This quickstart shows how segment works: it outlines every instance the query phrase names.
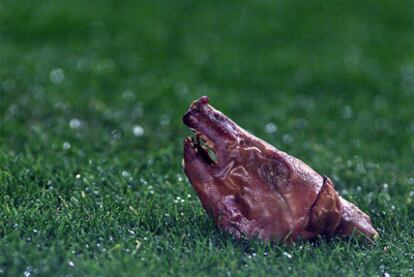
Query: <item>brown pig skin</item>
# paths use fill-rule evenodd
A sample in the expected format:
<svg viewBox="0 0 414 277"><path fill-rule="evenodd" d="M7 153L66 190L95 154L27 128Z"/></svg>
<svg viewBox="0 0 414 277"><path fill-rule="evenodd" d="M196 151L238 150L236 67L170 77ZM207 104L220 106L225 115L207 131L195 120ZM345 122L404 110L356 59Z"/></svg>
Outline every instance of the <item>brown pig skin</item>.
<svg viewBox="0 0 414 277"><path fill-rule="evenodd" d="M302 161L276 148L246 131L226 116L208 104L208 98L205 96L193 102L183 118L184 123L195 132L196 138L189 137L184 140L184 156L183 165L185 173L200 199L204 208L219 228L238 237L255 238L266 240L283 241L310 240L320 235L328 237L337 236L363 235L370 240L379 236L368 216L353 204L345 200L337 193L331 180L315 171ZM209 149L215 152L215 159L208 154Z"/></svg>

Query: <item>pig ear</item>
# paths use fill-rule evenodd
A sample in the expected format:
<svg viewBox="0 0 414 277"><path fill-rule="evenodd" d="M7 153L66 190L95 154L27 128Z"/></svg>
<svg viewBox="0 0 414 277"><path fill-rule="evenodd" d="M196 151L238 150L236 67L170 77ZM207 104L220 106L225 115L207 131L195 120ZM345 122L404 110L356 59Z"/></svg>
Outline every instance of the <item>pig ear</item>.
<svg viewBox="0 0 414 277"><path fill-rule="evenodd" d="M310 231L330 236L334 234L341 220L341 209L339 196L337 192L335 191L334 186L331 180L325 176L323 176L323 183L322 188L315 202L310 211L310 217L309 224L307 228Z"/></svg>
<svg viewBox="0 0 414 277"><path fill-rule="evenodd" d="M337 230L339 235L348 236L354 235L358 236L361 235L365 235L371 242L379 238L379 234L373 227L370 218L356 206L339 196L341 204L341 221L339 226Z"/></svg>

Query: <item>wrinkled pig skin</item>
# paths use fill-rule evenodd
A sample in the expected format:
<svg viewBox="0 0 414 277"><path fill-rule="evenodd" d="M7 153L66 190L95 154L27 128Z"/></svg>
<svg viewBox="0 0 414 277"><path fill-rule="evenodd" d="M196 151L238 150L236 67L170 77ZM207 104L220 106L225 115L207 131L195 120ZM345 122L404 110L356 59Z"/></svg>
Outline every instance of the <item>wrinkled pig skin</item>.
<svg viewBox="0 0 414 277"><path fill-rule="evenodd" d="M357 207L344 199L337 193L331 180L316 172L302 161L279 150L269 144L247 132L223 114L209 105L207 96L204 96L193 102L183 118L183 122L195 133L195 137L189 137L184 140L184 156L183 165L185 173L199 197L204 208L218 227L238 237L257 238L265 240L284 241L309 240L321 235L329 237L336 235L345 236L364 235L371 241L379 236L373 227L370 218ZM214 151L215 157L208 153Z"/></svg>

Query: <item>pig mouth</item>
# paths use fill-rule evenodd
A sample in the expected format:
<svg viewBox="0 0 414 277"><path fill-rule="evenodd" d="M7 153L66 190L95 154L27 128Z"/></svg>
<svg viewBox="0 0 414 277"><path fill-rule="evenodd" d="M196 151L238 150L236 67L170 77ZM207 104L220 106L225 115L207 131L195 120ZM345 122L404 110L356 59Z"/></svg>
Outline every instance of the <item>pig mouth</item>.
<svg viewBox="0 0 414 277"><path fill-rule="evenodd" d="M216 153L214 149L214 145L212 143L210 139L209 139L204 135L198 131L194 129L190 128L194 135L186 137L185 142L186 144L190 145L190 146L199 158L209 165L214 167L217 163Z"/></svg>
<svg viewBox="0 0 414 277"><path fill-rule="evenodd" d="M210 108L208 104L208 98L205 96L192 103L189 109L184 116L183 119L184 124L193 132L193 136L188 136L185 140L185 144L188 144L190 147L196 154L202 160L209 165L213 166L217 164L216 147L212 139L208 137L205 133L209 131L213 127L208 124L201 125L203 124L199 123L204 119L208 119L211 114Z"/></svg>

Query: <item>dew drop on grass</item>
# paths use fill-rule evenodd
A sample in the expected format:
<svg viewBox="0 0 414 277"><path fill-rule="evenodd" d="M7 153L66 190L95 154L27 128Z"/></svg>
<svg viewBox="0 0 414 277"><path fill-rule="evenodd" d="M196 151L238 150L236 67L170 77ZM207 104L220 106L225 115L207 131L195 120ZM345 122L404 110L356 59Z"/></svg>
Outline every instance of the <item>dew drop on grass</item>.
<svg viewBox="0 0 414 277"><path fill-rule="evenodd" d="M409 194L409 196L414 198L414 191L410 191Z"/></svg>
<svg viewBox="0 0 414 277"><path fill-rule="evenodd" d="M29 275L30 277L33 271L33 267L31 266L27 266L25 271L24 272L24 276L28 277Z"/></svg>
<svg viewBox="0 0 414 277"><path fill-rule="evenodd" d="M143 136L144 134L144 129L139 125L134 125L132 129L132 131L134 135L134 136L139 137Z"/></svg>
<svg viewBox="0 0 414 277"><path fill-rule="evenodd" d="M65 79L65 75L63 70L60 68L54 68L56 69L52 69L49 75L49 78L52 83L56 84L60 83Z"/></svg>
<svg viewBox="0 0 414 277"><path fill-rule="evenodd" d="M293 137L291 135L287 134L284 134L282 138L285 143L289 144L293 142Z"/></svg>
<svg viewBox="0 0 414 277"><path fill-rule="evenodd" d="M69 150L71 148L71 144L70 143L66 141L66 142L63 143L63 149L65 150Z"/></svg>
<svg viewBox="0 0 414 277"><path fill-rule="evenodd" d="M292 255L286 252L283 252L283 255L290 259L292 258Z"/></svg>
<svg viewBox="0 0 414 277"><path fill-rule="evenodd" d="M113 130L112 130L111 134L113 139L118 140L121 138L121 134L120 131L119 131L115 129Z"/></svg>
<svg viewBox="0 0 414 277"><path fill-rule="evenodd" d="M74 265L75 265L73 261L69 261L68 264L69 266L74 267Z"/></svg>
<svg viewBox="0 0 414 277"><path fill-rule="evenodd" d="M352 108L349 106L344 106L344 107L342 111L342 117L345 119L351 119L352 117Z"/></svg>
<svg viewBox="0 0 414 277"><path fill-rule="evenodd" d="M129 177L130 177L130 173L127 171L122 171L122 177L126 178Z"/></svg>
<svg viewBox="0 0 414 277"><path fill-rule="evenodd" d="M167 114L165 114L161 116L160 120L160 124L164 126L170 124L170 116Z"/></svg>
<svg viewBox="0 0 414 277"><path fill-rule="evenodd" d="M271 122L265 125L265 131L270 134L273 133L277 132L277 125Z"/></svg>
<svg viewBox="0 0 414 277"><path fill-rule="evenodd" d="M81 121L79 119L75 118L74 118L72 119L71 119L69 123L69 127L72 129L76 129L80 127L81 125Z"/></svg>
<svg viewBox="0 0 414 277"><path fill-rule="evenodd" d="M122 94L122 99L129 100L133 100L135 98L135 94L130 90L125 90Z"/></svg>

